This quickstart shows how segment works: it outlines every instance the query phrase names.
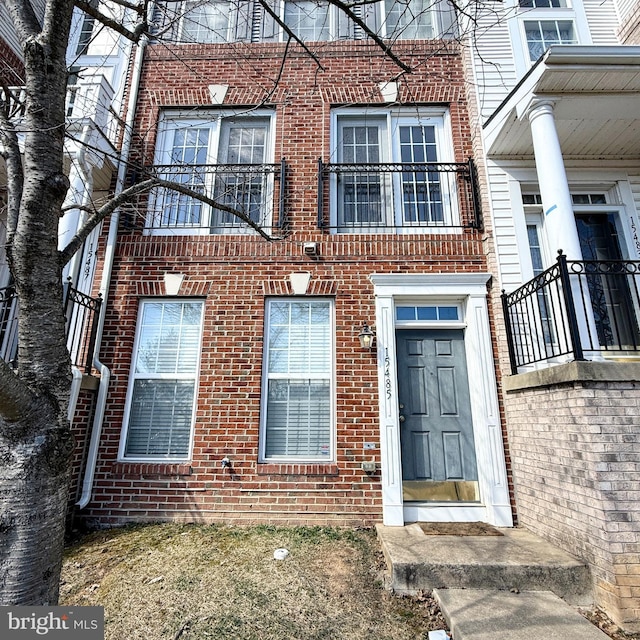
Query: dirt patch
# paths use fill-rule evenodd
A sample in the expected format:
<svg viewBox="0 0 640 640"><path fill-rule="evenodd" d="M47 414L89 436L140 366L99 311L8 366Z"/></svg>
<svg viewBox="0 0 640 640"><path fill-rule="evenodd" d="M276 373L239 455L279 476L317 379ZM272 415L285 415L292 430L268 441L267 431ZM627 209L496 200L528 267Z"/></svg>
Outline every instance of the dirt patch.
<svg viewBox="0 0 640 640"><path fill-rule="evenodd" d="M425 535L442 535L465 536L502 536L503 534L496 528L488 524L481 522L469 522L465 523L447 522L420 522L419 525Z"/></svg>

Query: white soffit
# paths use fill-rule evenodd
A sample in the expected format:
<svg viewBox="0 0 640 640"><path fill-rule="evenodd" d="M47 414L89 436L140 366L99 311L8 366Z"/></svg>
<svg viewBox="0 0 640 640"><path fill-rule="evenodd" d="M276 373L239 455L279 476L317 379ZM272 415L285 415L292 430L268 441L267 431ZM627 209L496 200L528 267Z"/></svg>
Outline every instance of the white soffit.
<svg viewBox="0 0 640 640"><path fill-rule="evenodd" d="M493 158L533 158L533 151L527 109L537 99L550 99L554 101L554 116L564 158L637 159L640 155L640 47L563 46L551 48L523 79L485 124L485 137L488 155Z"/></svg>

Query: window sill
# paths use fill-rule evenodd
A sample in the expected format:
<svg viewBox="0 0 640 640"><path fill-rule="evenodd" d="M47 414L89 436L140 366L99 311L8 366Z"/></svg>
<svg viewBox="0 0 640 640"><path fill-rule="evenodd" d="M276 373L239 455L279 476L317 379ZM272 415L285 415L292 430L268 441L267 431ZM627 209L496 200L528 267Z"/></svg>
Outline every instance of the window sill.
<svg viewBox="0 0 640 640"><path fill-rule="evenodd" d="M155 462L151 463L143 462L118 462L113 465L112 470L113 475L125 478L158 478L188 476L192 475L192 469L191 465L187 463L164 462Z"/></svg>
<svg viewBox="0 0 640 640"><path fill-rule="evenodd" d="M338 465L334 463L258 463L257 468L257 474L261 476L264 475L285 475L308 476L339 476Z"/></svg>

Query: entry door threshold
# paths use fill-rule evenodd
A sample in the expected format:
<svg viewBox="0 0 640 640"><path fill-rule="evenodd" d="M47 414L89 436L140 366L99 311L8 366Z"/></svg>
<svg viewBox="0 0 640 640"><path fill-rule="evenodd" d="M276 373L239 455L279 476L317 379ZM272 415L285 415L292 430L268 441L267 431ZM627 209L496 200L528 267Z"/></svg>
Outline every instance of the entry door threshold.
<svg viewBox="0 0 640 640"><path fill-rule="evenodd" d="M489 522L486 508L483 504L467 503L404 503L403 508L404 523L413 522Z"/></svg>

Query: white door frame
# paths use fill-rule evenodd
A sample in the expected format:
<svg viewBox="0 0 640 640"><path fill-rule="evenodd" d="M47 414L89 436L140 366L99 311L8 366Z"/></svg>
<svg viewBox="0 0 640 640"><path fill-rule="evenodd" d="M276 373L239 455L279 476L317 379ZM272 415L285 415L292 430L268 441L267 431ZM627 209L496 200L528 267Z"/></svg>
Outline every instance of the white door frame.
<svg viewBox="0 0 640 640"><path fill-rule="evenodd" d="M379 397L382 495L383 503L383 524L390 526L402 526L405 522L420 521L483 521L498 526L513 527L511 507L508 488L487 303L487 282L491 276L488 272L463 274L371 274L370 279L374 286L376 310L376 334L379 380ZM480 503L445 503L403 504L395 328L395 306L397 297L405 304L409 298L417 304L448 301L460 303L463 313L462 322L455 325L464 327L474 437L477 457Z"/></svg>

